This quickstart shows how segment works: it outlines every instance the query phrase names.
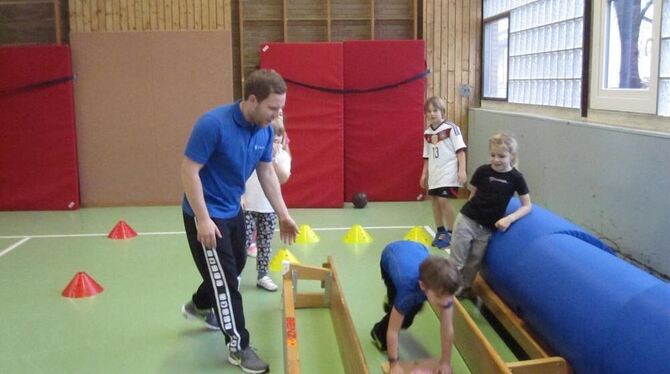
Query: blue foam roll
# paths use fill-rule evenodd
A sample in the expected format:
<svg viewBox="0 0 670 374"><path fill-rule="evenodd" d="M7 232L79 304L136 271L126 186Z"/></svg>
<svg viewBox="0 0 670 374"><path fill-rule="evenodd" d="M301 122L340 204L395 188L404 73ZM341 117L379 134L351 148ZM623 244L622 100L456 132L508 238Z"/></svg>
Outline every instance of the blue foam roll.
<svg viewBox="0 0 670 374"><path fill-rule="evenodd" d="M664 283L638 294L633 298L619 311L614 322L606 332L604 339L609 343L605 363L605 372L613 374L645 373L666 374L670 373L670 366L668 362L670 358L670 284Z"/></svg>
<svg viewBox="0 0 670 374"><path fill-rule="evenodd" d="M620 312L637 294L663 283L656 278L620 259L582 240L567 234L553 234L539 237L527 245L518 246L492 239L487 255L486 279L506 303L559 355L566 358L577 374L612 373L605 364L614 359L607 336L611 328L617 328L621 331L629 328L621 321Z"/></svg>
<svg viewBox="0 0 670 374"><path fill-rule="evenodd" d="M610 253L614 253L612 249L595 236L583 228L576 225L562 217L534 203L531 212L526 216L512 224L506 232L497 232L494 234L495 240L500 242L503 245L526 246L538 237L551 234L562 233L573 236L604 250ZM508 206L505 214L510 214L520 206L520 202L518 198L512 198Z"/></svg>
<svg viewBox="0 0 670 374"><path fill-rule="evenodd" d="M513 264L523 259L525 250L531 242L543 236L559 233L569 235L591 244L613 255L612 250L595 236L584 229L559 216L537 204L533 204L533 208L529 214L511 225L506 232L497 231L493 235L489 243L486 256L483 261L481 274L490 284L493 289L505 300L513 300L513 295L509 294L509 290L504 287L499 287L499 284L504 284L507 272L515 271L512 269L498 268L496 272L489 272L489 268L492 254L497 254L498 266L505 267L509 264ZM520 207L519 198L512 198L505 213L509 214Z"/></svg>

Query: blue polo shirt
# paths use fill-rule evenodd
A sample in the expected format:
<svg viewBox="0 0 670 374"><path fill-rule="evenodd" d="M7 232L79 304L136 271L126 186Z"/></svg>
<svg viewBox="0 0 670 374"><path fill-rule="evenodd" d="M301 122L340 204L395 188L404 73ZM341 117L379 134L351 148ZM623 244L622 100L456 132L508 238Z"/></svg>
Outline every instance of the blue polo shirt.
<svg viewBox="0 0 670 374"><path fill-rule="evenodd" d="M260 127L245 120L238 102L217 107L209 111L199 118L195 124L185 150L184 155L203 166L199 173L203 188L204 198L210 217L224 219L234 218L240 211L240 198L244 191L246 181L255 169L259 161L268 162L272 161L273 130L271 126ZM195 215L185 196L183 202L183 211L190 215Z"/></svg>
<svg viewBox="0 0 670 374"><path fill-rule="evenodd" d="M409 313L413 307L424 302L427 298L419 285L419 269L420 265L429 255L427 248L423 245L417 242L411 241L396 241L387 245L382 253L381 261L381 265L391 280L396 289L396 295L393 305L401 314L405 315Z"/></svg>

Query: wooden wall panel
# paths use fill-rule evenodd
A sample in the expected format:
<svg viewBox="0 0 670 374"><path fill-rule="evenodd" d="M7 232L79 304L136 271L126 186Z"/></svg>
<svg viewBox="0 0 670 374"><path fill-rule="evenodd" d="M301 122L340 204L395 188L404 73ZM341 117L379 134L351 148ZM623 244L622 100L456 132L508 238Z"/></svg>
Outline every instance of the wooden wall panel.
<svg viewBox="0 0 670 374"><path fill-rule="evenodd" d="M244 77L257 66L258 47L260 43L275 41L298 42L311 42L386 39L417 39L417 0L229 0L238 4L240 10L236 25L239 29L240 49L240 63L242 74L239 86L243 85ZM282 29L283 38L277 39L277 27Z"/></svg>
<svg viewBox="0 0 670 374"><path fill-rule="evenodd" d="M49 0L0 0L0 44L28 44L53 43L60 44L67 41L67 16L67 1Z"/></svg>
<svg viewBox="0 0 670 374"><path fill-rule="evenodd" d="M468 132L468 109L472 106L479 106L480 96L480 71L481 59L480 50L481 28L481 14L482 0L423 0L423 37L426 42L427 63L432 72L427 81L426 97L437 96L444 98L447 104L447 118L460 125L466 139ZM462 96L460 92L460 85L469 85L470 92L469 96Z"/></svg>
<svg viewBox="0 0 670 374"><path fill-rule="evenodd" d="M69 0L69 12L70 28L72 32L108 32L131 31L152 31L167 30L172 31L187 30L192 31L215 30L225 30L230 31L232 27L231 0Z"/></svg>
<svg viewBox="0 0 670 374"><path fill-rule="evenodd" d="M165 32L75 33L71 35L73 70L76 75L75 90L77 136L80 171L81 202L83 206L175 204L181 200L182 188L179 178L179 167L188 136L195 121L208 109L232 101L232 75L231 36L229 31L189 31ZM195 55L201 56L197 65L192 61Z"/></svg>

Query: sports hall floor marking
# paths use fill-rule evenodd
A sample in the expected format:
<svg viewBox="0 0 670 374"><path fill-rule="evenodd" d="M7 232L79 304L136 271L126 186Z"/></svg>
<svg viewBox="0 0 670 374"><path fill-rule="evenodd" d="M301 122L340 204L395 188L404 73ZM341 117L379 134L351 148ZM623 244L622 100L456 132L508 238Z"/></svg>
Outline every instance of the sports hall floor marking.
<svg viewBox="0 0 670 374"><path fill-rule="evenodd" d="M96 233L92 234L59 234L37 235L14 235L0 236L0 239L21 239L21 240L0 252L0 257L10 252L24 243L33 238L58 238L81 237L105 237L109 234L103 233ZM139 236L172 235L184 235L185 231L175 231L173 232L152 232L138 233ZM367 230L401 229L408 229L415 226L363 226ZM322 228L311 228L315 231L340 231L349 230L351 227L326 227ZM435 233L427 226L423 226L432 236Z"/></svg>
<svg viewBox="0 0 670 374"><path fill-rule="evenodd" d="M0 253L0 257L10 252L14 249L18 247L22 244L31 239L30 235L26 237L22 237L23 239L14 244L9 247L8 247L1 252Z"/></svg>
<svg viewBox="0 0 670 374"><path fill-rule="evenodd" d="M8 235L4 236L0 235L0 239L10 239L33 238L57 238L80 237L106 237L108 233L90 233L88 234L58 234L36 235ZM140 236L170 235L184 235L185 231L174 231L172 232L141 232L137 234ZM367 230L399 229L411 228L415 226L362 226ZM315 231L343 231L348 230L352 227L326 227L322 228L311 228ZM276 232L280 232L277 228Z"/></svg>
<svg viewBox="0 0 670 374"><path fill-rule="evenodd" d="M22 239L0 252L0 257L10 252L24 243L33 238L57 238L80 237L104 237L108 235L104 233L98 233L94 234L61 234L39 235L18 235L0 236L0 239ZM139 236L172 235L184 235L185 231L175 231L173 232L152 232L138 233ZM415 227L413 226L364 226L365 229L370 230L397 229L405 229ZM338 231L349 230L351 227L327 227L323 228L311 228L315 231ZM436 235L432 228L426 225L424 229L432 236Z"/></svg>

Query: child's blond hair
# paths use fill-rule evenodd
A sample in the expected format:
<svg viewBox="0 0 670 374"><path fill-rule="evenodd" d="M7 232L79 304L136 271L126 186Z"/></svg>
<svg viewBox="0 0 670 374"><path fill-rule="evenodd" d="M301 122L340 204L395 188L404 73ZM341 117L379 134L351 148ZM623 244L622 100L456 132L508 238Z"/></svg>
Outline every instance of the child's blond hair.
<svg viewBox="0 0 670 374"><path fill-rule="evenodd" d="M281 142L281 146L283 150L288 151L288 145L285 128L284 121L283 113L280 112L280 115L274 119L271 123L275 136L282 136Z"/></svg>
<svg viewBox="0 0 670 374"><path fill-rule="evenodd" d="M283 117L276 117L271 123L271 125L274 131L275 136L284 136L285 134L285 129Z"/></svg>
<svg viewBox="0 0 670 374"><path fill-rule="evenodd" d="M446 115L446 105L445 101L441 98L436 96L433 96L426 100L425 104L424 105L424 113L427 113L431 105L442 113L442 115L443 119Z"/></svg>
<svg viewBox="0 0 670 374"><path fill-rule="evenodd" d="M518 159L517 155L518 151L518 143L516 139L513 134L505 132L501 132L492 136L489 140L489 149L491 152L494 148L497 149L501 149L510 153L512 167L518 165Z"/></svg>

